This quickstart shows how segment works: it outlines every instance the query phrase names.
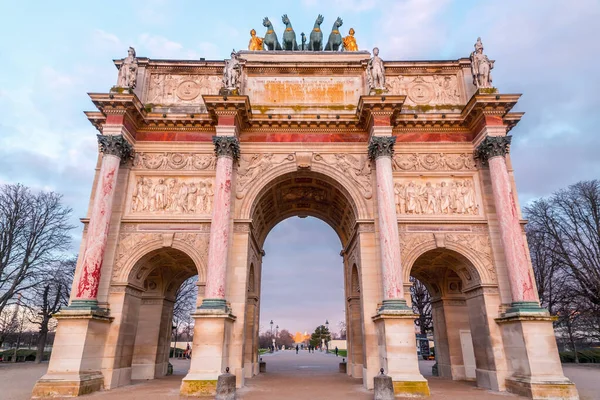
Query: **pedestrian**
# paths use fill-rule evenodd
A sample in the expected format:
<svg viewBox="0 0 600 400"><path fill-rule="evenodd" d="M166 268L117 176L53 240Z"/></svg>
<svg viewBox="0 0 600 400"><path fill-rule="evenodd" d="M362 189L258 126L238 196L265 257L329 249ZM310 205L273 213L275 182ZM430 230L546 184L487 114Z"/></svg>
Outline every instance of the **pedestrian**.
<svg viewBox="0 0 600 400"><path fill-rule="evenodd" d="M299 349L299 345L296 345L296 354L298 354Z"/></svg>
<svg viewBox="0 0 600 400"><path fill-rule="evenodd" d="M335 354L337 358L338 356L338 348L336 345L335 350Z"/></svg>

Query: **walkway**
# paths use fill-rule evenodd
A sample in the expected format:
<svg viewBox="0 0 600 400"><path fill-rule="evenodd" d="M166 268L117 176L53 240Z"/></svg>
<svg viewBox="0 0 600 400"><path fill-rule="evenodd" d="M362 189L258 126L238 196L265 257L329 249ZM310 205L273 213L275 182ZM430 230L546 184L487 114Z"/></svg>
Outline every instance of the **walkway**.
<svg viewBox="0 0 600 400"><path fill-rule="evenodd" d="M246 381L246 387L237 391L239 400L299 399L341 399L345 400L372 399L374 394L362 388L362 380L352 378L338 372L338 364L341 358L317 352L312 355L304 351L297 355L292 351L283 351L270 355L264 355L263 360L267 362L267 372ZM174 365L175 375L160 379L145 381L137 381L132 385L104 392L94 393L83 398L95 400L122 399L142 400L179 399L179 391L180 383L189 366L189 362L180 360L170 360ZM30 398L31 390L36 381L45 371L47 364L20 363L20 364L0 364L0 380L2 388L0 398L10 400L25 400ZM524 399L507 393L496 393L476 388L473 383L453 381L427 376L432 394L427 400L459 399L464 400L486 399L497 400ZM565 374L578 385L582 400L600 399L600 395L595 388L600 377L600 368L564 365ZM423 375L430 375L432 362L420 362Z"/></svg>

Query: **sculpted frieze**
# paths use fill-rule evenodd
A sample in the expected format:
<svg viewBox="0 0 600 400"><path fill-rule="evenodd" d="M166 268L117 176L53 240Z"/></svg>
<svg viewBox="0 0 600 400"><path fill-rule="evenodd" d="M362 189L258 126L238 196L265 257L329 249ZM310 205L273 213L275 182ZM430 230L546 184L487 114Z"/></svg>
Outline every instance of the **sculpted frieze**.
<svg viewBox="0 0 600 400"><path fill-rule="evenodd" d="M209 215L212 210L214 192L212 178L172 177L138 176L132 193L129 210L133 213L160 215L170 214L174 215L183 214Z"/></svg>
<svg viewBox="0 0 600 400"><path fill-rule="evenodd" d="M329 165L341 172L353 182L356 184L358 188L365 198L372 198L371 172L371 163L367 156L368 155L357 155L338 153L340 154L322 154L316 153L312 156L314 161Z"/></svg>
<svg viewBox="0 0 600 400"><path fill-rule="evenodd" d="M151 233L147 232L145 233L120 233L118 241L117 254L114 265L112 277L113 281L116 281L130 256L133 250L147 243L154 242L162 242L162 233Z"/></svg>
<svg viewBox="0 0 600 400"><path fill-rule="evenodd" d="M404 104L408 106L429 105L433 106L438 105L457 105L462 103L460 92L458 84L458 79L456 75L405 76L401 75L388 78L387 87L389 92L394 95L403 95L407 96L406 100Z"/></svg>
<svg viewBox="0 0 600 400"><path fill-rule="evenodd" d="M471 250L476 253L482 263L484 268L487 270L492 281L496 281L496 275L494 267L493 258L490 240L488 234L460 234L450 233L445 235L445 239L446 243L454 243L460 246Z"/></svg>
<svg viewBox="0 0 600 400"><path fill-rule="evenodd" d="M186 153L170 152L158 153L136 152L133 163L134 168L158 170L214 170L216 163L216 157L212 154Z"/></svg>
<svg viewBox="0 0 600 400"><path fill-rule="evenodd" d="M218 94L222 84L222 79L220 76L204 75L181 75L152 73L149 80L148 90L146 98L146 103L161 105L204 105L202 97L203 94Z"/></svg>
<svg viewBox="0 0 600 400"><path fill-rule="evenodd" d="M478 215L480 208L472 178L459 179L455 178L422 178L409 178L395 179L394 187L396 210L399 215L446 215L450 214L461 215Z"/></svg>
<svg viewBox="0 0 600 400"><path fill-rule="evenodd" d="M238 176L236 186L236 196L241 199L257 178L277 165L287 162L291 162L295 161L295 154L281 154L267 153L265 154L253 154L249 156L241 156L239 162L237 170Z"/></svg>
<svg viewBox="0 0 600 400"><path fill-rule="evenodd" d="M476 166L473 154L469 153L396 153L393 158L393 170L397 172L400 171L449 171L476 170Z"/></svg>

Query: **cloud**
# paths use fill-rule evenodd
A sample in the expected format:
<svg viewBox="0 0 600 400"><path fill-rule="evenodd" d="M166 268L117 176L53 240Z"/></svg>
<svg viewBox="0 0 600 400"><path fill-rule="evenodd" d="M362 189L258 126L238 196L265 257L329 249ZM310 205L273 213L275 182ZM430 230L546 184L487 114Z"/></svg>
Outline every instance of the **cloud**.
<svg viewBox="0 0 600 400"><path fill-rule="evenodd" d="M347 11L357 13L366 11L374 9L380 2L377 0L332 0L329 5L331 9L332 8L339 11ZM322 7L323 3L322 1L314 0L302 0L302 6L309 8L313 8L316 6Z"/></svg>
<svg viewBox="0 0 600 400"><path fill-rule="evenodd" d="M114 34L105 31L100 29L95 29L92 34L91 40L94 51L109 52L113 52L122 51L126 47L122 41Z"/></svg>

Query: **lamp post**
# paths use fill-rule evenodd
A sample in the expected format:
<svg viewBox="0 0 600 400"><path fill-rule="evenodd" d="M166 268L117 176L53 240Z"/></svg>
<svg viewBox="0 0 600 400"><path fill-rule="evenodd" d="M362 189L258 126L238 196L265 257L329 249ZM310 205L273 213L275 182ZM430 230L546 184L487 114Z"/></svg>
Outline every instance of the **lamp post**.
<svg viewBox="0 0 600 400"><path fill-rule="evenodd" d="M275 338L274 340L272 329L273 331L273 320L270 321L271 332L272 344L273 348L272 351L274 351L275 347Z"/></svg>
<svg viewBox="0 0 600 400"><path fill-rule="evenodd" d="M279 327L277 324L276 329L275 340L275 344L277 339L278 335L278 331ZM276 351L278 351L277 346L276 344Z"/></svg>

